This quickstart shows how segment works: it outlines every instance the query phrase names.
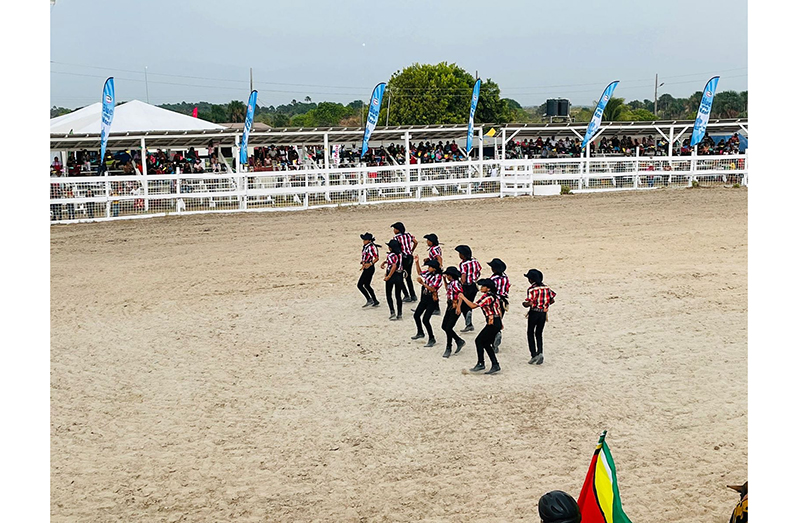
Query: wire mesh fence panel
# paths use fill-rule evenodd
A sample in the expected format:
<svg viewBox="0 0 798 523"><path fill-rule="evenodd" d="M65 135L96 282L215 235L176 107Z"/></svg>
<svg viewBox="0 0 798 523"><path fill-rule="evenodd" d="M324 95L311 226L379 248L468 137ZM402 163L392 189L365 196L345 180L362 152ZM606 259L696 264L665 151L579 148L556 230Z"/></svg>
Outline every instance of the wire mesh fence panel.
<svg viewBox="0 0 798 523"><path fill-rule="evenodd" d="M700 186L747 184L747 157L743 155L718 156L662 157L652 156L580 158L576 159L547 158L452 162L408 165L360 166L248 172L136 175L50 177L50 218L55 222L124 218L171 213L306 208L409 200L536 195L535 186L559 185L563 191L613 190ZM540 194L556 194L556 190L545 190Z"/></svg>
<svg viewBox="0 0 798 523"><path fill-rule="evenodd" d="M692 167L692 162L688 159L679 159L670 161L671 166L673 171L680 172L690 171Z"/></svg>

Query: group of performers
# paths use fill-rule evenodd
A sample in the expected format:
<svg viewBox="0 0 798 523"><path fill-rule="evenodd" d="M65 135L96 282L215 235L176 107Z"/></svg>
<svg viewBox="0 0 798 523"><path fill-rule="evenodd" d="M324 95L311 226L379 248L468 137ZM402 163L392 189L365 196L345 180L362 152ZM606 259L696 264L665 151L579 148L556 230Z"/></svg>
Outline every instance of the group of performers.
<svg viewBox="0 0 798 523"><path fill-rule="evenodd" d="M485 374L494 374L502 370L496 355L502 340L503 319L508 308L510 283L506 271L506 264L497 257L487 263L493 274L488 278L480 278L482 268L467 244L454 247L460 258L458 266L443 267L443 255L437 234L425 234L428 253L421 261L415 251L419 243L400 221L391 225L395 236L386 244L388 251L386 257L379 265L385 272L386 299L390 312L389 321L400 321L403 316L403 303L418 302L413 315L417 333L410 338L416 340L427 338L426 347L433 347L437 342L430 320L432 315L441 315L440 304L445 283L446 306L441 327L447 338L444 359L460 352L467 342L454 331L459 318L463 315L465 326L459 333L475 331L472 321L472 309L480 308L487 322L475 339L477 362L470 372L479 372L485 370L485 352L492 365ZM538 269L531 269L524 275L530 284L522 306L528 309L527 315L528 323L527 337L531 357L529 364L543 364L543 331L546 322L548 307L553 304L556 293L543 283L543 275ZM371 233L360 234L363 244L361 259L361 272L357 287L367 300L363 308L376 307L380 304L371 285L376 265L380 260L378 244ZM420 297L416 294L412 273L414 266L417 276L415 280L420 286Z"/></svg>

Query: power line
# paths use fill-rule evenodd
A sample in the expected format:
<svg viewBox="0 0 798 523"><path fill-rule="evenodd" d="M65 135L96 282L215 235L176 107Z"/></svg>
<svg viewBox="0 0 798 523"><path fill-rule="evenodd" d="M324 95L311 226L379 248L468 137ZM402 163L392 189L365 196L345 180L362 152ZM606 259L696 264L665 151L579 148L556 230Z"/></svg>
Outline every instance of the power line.
<svg viewBox="0 0 798 523"><path fill-rule="evenodd" d="M313 84L307 84L272 82L259 82L259 84L295 87L307 87L329 89L357 89L358 93L344 92L338 93L318 92L306 93L309 94L352 95L361 95L361 88L365 92L364 88L360 86L337 86ZM502 92L534 89L535 90L544 90L565 87L577 87L601 85L606 85L606 81L598 82L538 86L506 87L502 88ZM150 72L151 75L168 77L226 82L242 84L248 84L247 80L240 80L159 73ZM394 87L393 91L413 91L466 92L471 92L471 88L410 88ZM104 67L51 61L52 64L131 73L140 74L140 71ZM680 78L747 69L747 67L740 67L731 69L675 75L661 75L662 79L675 78ZM642 79L620 80L625 86L631 83L650 82L651 78L640 78ZM195 87L207 87L202 85L159 82L152 82L167 85L185 85ZM263 90L269 92L291 93L294 91L272 90ZM515 94L536 94L527 91ZM213 88L220 88L220 86L206 86ZM78 75L78 73L60 73L64 74L71 74ZM587 92L585 91L569 91L573 92ZM139 81L141 80L128 79L132 81Z"/></svg>

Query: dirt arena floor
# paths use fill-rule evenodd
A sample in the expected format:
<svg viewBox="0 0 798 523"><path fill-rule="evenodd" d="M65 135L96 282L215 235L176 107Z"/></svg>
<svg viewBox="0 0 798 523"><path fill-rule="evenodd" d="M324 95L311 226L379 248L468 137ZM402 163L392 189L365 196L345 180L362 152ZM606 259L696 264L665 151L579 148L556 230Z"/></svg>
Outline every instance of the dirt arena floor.
<svg viewBox="0 0 798 523"><path fill-rule="evenodd" d="M297 212L189 216L51 227L51 513L53 521L337 521L538 521L537 501L544 492L560 488L577 498L600 432L604 429L618 469L620 491L626 512L633 522L727 522L738 496L724 486L747 480L747 190L714 188L390 205ZM433 316L439 346L428 348L409 338L416 332L408 309L403 322L390 322L381 279L374 281L383 306L365 311L356 287L362 232L369 231L386 242L397 219L419 238L432 231L442 239L445 265L456 264L455 245L467 242L482 263L499 256L507 263L512 286L498 376L462 374L476 362L473 332L464 335L469 345L459 354L445 360L441 316ZM522 302L527 284L522 275L534 266L558 294L545 329L545 364L530 367Z"/></svg>

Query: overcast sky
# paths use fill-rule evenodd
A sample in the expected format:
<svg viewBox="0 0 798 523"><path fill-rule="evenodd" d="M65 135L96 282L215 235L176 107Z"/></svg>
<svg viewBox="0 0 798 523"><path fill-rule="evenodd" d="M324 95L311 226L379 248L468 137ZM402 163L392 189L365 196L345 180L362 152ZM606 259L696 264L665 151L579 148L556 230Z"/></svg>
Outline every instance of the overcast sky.
<svg viewBox="0 0 798 523"><path fill-rule="evenodd" d="M105 77L114 75L118 101L137 99L155 104L203 101L218 103L248 99L250 66L261 105L276 105L306 98L342 102L368 98L374 85L412 63L452 62L499 84L503 96L515 99L523 105L539 105L552 96L568 98L576 105L592 105L608 82L621 79L614 96L631 99L653 99L655 73L664 84L658 93L684 97L702 89L710 76L720 74L719 90L747 90L747 2L736 0L717 3L674 0L663 2L615 0L611 2L572 1L407 1L401 2L294 0L245 1L59 0L50 9L51 105L75 108L99 101Z"/></svg>

